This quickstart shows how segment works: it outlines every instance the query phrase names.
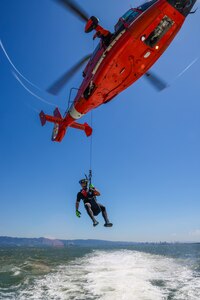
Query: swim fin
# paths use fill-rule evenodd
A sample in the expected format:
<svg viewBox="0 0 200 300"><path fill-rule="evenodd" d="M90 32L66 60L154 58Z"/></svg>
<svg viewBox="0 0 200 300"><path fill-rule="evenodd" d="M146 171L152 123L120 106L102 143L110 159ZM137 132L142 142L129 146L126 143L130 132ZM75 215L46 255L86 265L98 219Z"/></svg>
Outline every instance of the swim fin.
<svg viewBox="0 0 200 300"><path fill-rule="evenodd" d="M114 225L112 223L108 222L109 223L105 223L104 226L107 227L112 227Z"/></svg>

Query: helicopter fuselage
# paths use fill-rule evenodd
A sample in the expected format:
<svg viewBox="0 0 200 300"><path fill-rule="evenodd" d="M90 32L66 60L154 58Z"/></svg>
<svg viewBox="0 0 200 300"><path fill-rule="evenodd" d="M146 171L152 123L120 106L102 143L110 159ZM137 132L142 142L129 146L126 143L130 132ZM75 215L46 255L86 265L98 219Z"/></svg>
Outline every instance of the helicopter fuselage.
<svg viewBox="0 0 200 300"><path fill-rule="evenodd" d="M110 101L144 75L160 57L170 44L179 31L184 22L187 15L196 1L190 1L191 5L186 13L177 9L175 0L160 0L156 1L151 1L151 5L145 9L144 5L134 9L130 9L119 21L116 25L115 29L115 33L110 36L110 40L105 42L102 37L99 44L94 52L83 73L84 78L72 105L66 113L61 122L58 122L59 126L57 133L54 137L54 141L61 141L65 134L66 128L70 126L80 118L91 110Z"/></svg>

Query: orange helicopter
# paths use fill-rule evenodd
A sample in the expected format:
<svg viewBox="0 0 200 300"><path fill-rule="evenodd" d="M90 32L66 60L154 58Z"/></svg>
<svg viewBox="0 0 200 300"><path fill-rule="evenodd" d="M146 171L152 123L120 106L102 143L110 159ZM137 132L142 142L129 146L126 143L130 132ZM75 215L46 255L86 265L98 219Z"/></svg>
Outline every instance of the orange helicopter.
<svg viewBox="0 0 200 300"><path fill-rule="evenodd" d="M83 80L72 104L67 110L63 118L57 107L52 116L45 114L42 110L39 114L42 126L45 125L46 121L54 123L52 137L52 141L61 142L65 134L68 127L79 129L84 131L88 137L92 134L92 129L87 123L81 124L75 122L80 118L93 109L110 101L136 81L144 74L159 91L166 87L166 83L148 71L168 47L182 26L188 14L196 12L191 10L197 0L153 0L145 3L135 8L129 9L119 20L114 28L113 34L99 25L99 20L93 16L89 18L87 14L73 0L56 0L66 8L70 10L86 23L85 32L87 33L95 31L93 39L97 38L101 39L93 54L86 56L74 66L71 70L66 73L47 90L55 96L61 90L69 79L85 62L89 60L87 65L83 72Z"/></svg>

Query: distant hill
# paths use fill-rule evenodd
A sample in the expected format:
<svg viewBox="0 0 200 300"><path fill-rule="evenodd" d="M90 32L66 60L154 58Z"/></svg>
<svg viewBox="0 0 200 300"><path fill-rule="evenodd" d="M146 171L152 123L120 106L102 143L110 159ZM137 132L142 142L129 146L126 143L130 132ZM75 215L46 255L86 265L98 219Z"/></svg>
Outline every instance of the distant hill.
<svg viewBox="0 0 200 300"><path fill-rule="evenodd" d="M95 240L91 239L87 240L83 240L79 239L75 240L66 240L52 239L42 238L44 237L38 238L20 238L14 237L0 236L0 247L61 247L59 248L66 247L116 247L123 246L134 245L137 243L129 242L117 242L101 240Z"/></svg>
<svg viewBox="0 0 200 300"><path fill-rule="evenodd" d="M3 236L1 237L0 238L0 247L17 247L15 246L22 247L62 247L65 245L60 241L58 240L53 240L45 238L23 238L11 237Z"/></svg>

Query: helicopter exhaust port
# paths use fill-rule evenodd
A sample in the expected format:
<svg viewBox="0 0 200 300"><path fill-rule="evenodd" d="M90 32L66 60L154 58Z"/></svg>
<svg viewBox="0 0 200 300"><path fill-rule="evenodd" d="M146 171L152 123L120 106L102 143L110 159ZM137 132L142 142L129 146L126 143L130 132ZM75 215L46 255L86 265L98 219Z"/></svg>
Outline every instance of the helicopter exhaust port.
<svg viewBox="0 0 200 300"><path fill-rule="evenodd" d="M98 19L94 16L92 16L87 22L85 28L85 33L89 33L95 29L97 28L95 27L97 27L99 23L99 19Z"/></svg>

